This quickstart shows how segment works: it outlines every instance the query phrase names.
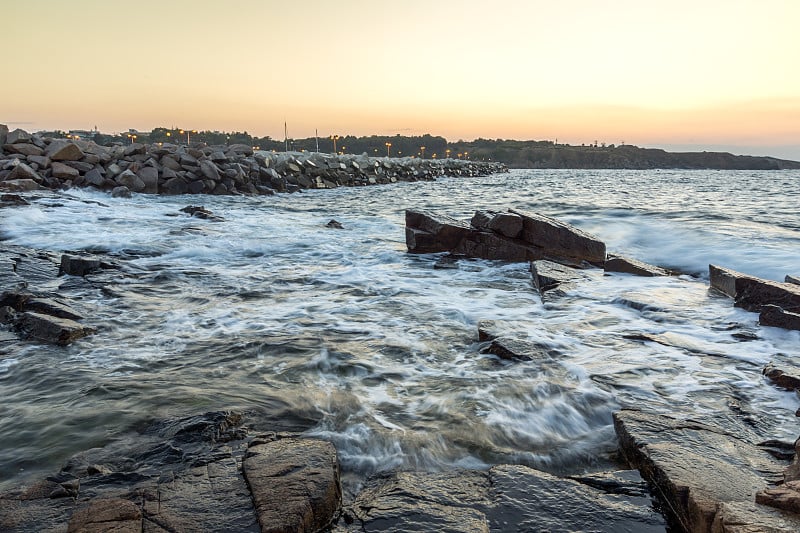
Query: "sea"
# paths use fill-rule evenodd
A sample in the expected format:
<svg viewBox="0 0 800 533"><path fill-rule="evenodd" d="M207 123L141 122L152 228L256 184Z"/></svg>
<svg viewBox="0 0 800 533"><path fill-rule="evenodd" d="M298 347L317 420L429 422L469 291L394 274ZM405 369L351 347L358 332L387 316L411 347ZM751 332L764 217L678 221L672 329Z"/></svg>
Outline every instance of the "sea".
<svg viewBox="0 0 800 533"><path fill-rule="evenodd" d="M121 265L92 282L63 276L42 289L60 294L99 331L64 348L21 341L0 356L0 489L57 471L73 454L129 437L154 420L228 409L252 412L264 429L297 431L335 444L346 482L353 488L371 474L389 469L442 470L519 463L562 475L620 468L611 414L626 407L695 419L789 443L800 435L797 394L773 387L761 374L767 363L800 374L800 332L759 326L757 315L735 307L731 299L709 289L708 264L712 263L775 281L800 271L800 171L572 170L515 170L487 176L261 196L134 196L128 199L83 189L25 194L31 205L0 209L1 242L45 251L98 253ZM502 211L510 208L556 217L604 240L609 251L675 270L676 276L649 278L593 270L589 278L544 301L534 289L528 264L462 259L454 270L433 268L443 254L408 254L404 234L404 210L421 209L468 220L477 209ZM533 360L505 360L484 352L487 343L478 341L478 323L490 319L503 336L542 348ZM196 219L179 210L188 205L202 205L224 221ZM333 218L343 229L325 226Z"/></svg>

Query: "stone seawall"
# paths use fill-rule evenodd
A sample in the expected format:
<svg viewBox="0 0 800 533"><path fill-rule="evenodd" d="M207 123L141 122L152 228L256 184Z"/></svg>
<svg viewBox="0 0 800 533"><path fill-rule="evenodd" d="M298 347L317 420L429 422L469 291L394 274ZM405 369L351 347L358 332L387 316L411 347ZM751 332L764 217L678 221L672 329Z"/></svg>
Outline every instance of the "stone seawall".
<svg viewBox="0 0 800 533"><path fill-rule="evenodd" d="M365 155L254 151L253 147L241 144L208 146L202 143L190 145L160 144L147 145L135 143L128 145L101 146L88 141L47 138L18 129L9 132L7 127L0 125L0 189L12 191L90 187L112 191L117 195L126 195L132 192L159 194L272 194L276 192L294 192L303 189L374 185L406 181L432 180L440 176L479 176L508 171L504 164L453 159L375 158Z"/></svg>

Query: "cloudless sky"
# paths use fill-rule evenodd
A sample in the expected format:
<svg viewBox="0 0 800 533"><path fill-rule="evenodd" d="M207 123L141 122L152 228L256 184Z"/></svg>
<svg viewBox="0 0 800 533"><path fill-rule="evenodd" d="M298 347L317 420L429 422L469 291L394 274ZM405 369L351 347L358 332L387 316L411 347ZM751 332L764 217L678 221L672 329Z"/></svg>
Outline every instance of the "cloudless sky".
<svg viewBox="0 0 800 533"><path fill-rule="evenodd" d="M294 0L166 1L144 0L0 0L4 54L0 84L0 123L29 130L52 129L149 130L157 126L236 131L282 138L285 120L291 137L338 134L434 134L456 139L491 138L546 139L575 144L601 142L703 149L719 148L800 159L800 0L621 0L599 1L481 0Z"/></svg>

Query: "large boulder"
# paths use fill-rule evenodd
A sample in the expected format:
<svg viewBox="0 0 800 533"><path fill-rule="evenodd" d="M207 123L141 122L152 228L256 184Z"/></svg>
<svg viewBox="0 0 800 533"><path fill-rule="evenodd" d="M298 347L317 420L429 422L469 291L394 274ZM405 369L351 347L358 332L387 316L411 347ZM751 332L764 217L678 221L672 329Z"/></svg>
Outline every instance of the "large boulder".
<svg viewBox="0 0 800 533"><path fill-rule="evenodd" d="M70 344L76 340L96 332L93 328L85 327L71 319L61 318L34 312L25 312L20 315L17 323L17 327L25 336L42 341L63 346Z"/></svg>
<svg viewBox="0 0 800 533"><path fill-rule="evenodd" d="M531 262L530 267L534 285L542 296L547 292L556 289L560 289L559 294L571 287L577 282L587 277L585 273L580 270L547 260L539 260Z"/></svg>
<svg viewBox="0 0 800 533"><path fill-rule="evenodd" d="M470 232L470 225L446 216L442 216L423 211L406 210L405 216L406 222L406 242L409 252L416 253L433 253L454 250L459 244Z"/></svg>
<svg viewBox="0 0 800 533"><path fill-rule="evenodd" d="M6 178L5 181L22 180L32 180L38 182L42 180L42 177L28 165L17 160L11 171Z"/></svg>
<svg viewBox="0 0 800 533"><path fill-rule="evenodd" d="M543 257L541 249L530 245L521 240L509 238L497 233L486 231L470 231L460 242L456 247L451 250L453 254L477 258L514 262L532 261Z"/></svg>
<svg viewBox="0 0 800 533"><path fill-rule="evenodd" d="M622 456L650 482L677 529L692 532L729 531L800 531L800 516L785 516L775 510L755 503L756 494L782 478L783 466L743 433L732 434L712 425L692 420L684 420L636 410L622 410L613 416ZM727 529L736 525L739 529Z"/></svg>
<svg viewBox="0 0 800 533"><path fill-rule="evenodd" d="M770 326L793 330L800 330L800 313L795 313L787 311L776 305L766 304L761 307L761 311L759 317L759 324L766 326Z"/></svg>
<svg viewBox="0 0 800 533"><path fill-rule="evenodd" d="M252 494L257 516L263 531L285 532L294 531L318 531L328 526L334 519L341 506L342 498L337 455L333 446L329 442L288 438L264 443L254 442L248 449L242 465L242 471Z"/></svg>
<svg viewBox="0 0 800 533"><path fill-rule="evenodd" d="M136 174L144 185L142 192L150 194L158 194L158 170L151 166L145 166L140 168Z"/></svg>
<svg viewBox="0 0 800 533"><path fill-rule="evenodd" d="M72 179L76 178L80 175L79 171L63 163L55 161L51 165L51 175L56 178L63 179Z"/></svg>
<svg viewBox="0 0 800 533"><path fill-rule="evenodd" d="M83 152L77 145L72 142L61 140L56 140L51 142L46 151L46 155L53 161L77 161L83 158L85 154Z"/></svg>
<svg viewBox="0 0 800 533"><path fill-rule="evenodd" d="M129 169L127 169L115 178L115 182L120 186L124 186L134 192L142 192L145 190L146 186L145 182L135 173Z"/></svg>
<svg viewBox="0 0 800 533"><path fill-rule="evenodd" d="M0 182L0 189L13 192L24 192L38 190L43 188L38 182L32 179L7 179Z"/></svg>
<svg viewBox="0 0 800 533"><path fill-rule="evenodd" d="M27 132L18 128L11 131L6 134L6 143L9 144L26 143L30 143L32 139L31 135Z"/></svg>
<svg viewBox="0 0 800 533"><path fill-rule="evenodd" d="M28 156L40 156L44 154L44 150L36 145L25 142L20 142L13 144L6 144L2 146L6 152Z"/></svg>
<svg viewBox="0 0 800 533"><path fill-rule="evenodd" d="M595 264L602 264L606 258L606 245L596 237L566 223L547 216L536 213L524 213L513 210L509 211L523 217L523 227L521 238L528 243L543 249L545 256L568 259L578 262L585 261Z"/></svg>
<svg viewBox="0 0 800 533"><path fill-rule="evenodd" d="M755 312L761 312L763 305L776 305L789 312L800 312L800 285L765 280L712 264L709 265L710 283L711 287L733 298L736 306Z"/></svg>
<svg viewBox="0 0 800 533"><path fill-rule="evenodd" d="M7 142L7 137L9 130L8 131L8 126L4 124L0 124L0 146L1 146Z"/></svg>

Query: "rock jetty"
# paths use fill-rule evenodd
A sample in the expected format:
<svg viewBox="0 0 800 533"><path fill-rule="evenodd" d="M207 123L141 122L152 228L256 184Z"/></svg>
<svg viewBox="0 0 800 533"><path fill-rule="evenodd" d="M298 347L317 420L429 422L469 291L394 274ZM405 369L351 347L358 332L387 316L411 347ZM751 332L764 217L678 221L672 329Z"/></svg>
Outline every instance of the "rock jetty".
<svg viewBox="0 0 800 533"><path fill-rule="evenodd" d="M255 150L250 146L240 144L208 146L204 144L181 145L162 143L148 145L140 144L101 146L89 141L56 139L28 133L19 129L9 132L5 126L0 125L0 189L12 192L77 187L91 187L112 192L116 196L125 196L131 193L168 194L236 194L267 195L279 192L294 192L304 189L316 189L383 184L405 181L433 180L441 176L478 176L508 171L504 164L454 159L376 158L365 155L339 155L305 152L278 153Z"/></svg>

